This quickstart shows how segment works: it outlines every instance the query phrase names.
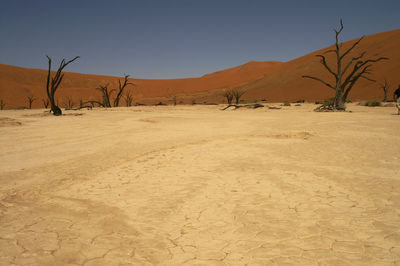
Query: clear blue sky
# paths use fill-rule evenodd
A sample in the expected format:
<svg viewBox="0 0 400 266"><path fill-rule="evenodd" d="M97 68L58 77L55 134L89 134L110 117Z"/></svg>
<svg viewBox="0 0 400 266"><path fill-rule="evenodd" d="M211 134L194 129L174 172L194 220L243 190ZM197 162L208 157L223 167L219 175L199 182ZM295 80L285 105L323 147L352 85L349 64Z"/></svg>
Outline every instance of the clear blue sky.
<svg viewBox="0 0 400 266"><path fill-rule="evenodd" d="M68 66L66 71L85 73L120 76L126 73L137 78L169 78L192 77L239 65L251 60L260 61L274 60L281 61L288 61L334 43L333 28L338 26L341 17L345 26L342 36L343 41L371 34L400 28L400 0L383 0L335 1L313 0L306 1L296 0L150 0L116 0L112 1L90 0L0 0L0 63L32 68L47 68L46 53L57 62L64 57L70 59L77 55L82 56L79 60Z"/></svg>

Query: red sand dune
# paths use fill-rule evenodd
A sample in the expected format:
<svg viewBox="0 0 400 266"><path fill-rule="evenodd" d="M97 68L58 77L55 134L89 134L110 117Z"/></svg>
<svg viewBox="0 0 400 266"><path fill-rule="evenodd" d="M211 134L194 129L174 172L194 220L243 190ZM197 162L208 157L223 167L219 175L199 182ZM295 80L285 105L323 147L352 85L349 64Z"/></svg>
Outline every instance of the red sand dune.
<svg viewBox="0 0 400 266"><path fill-rule="evenodd" d="M334 95L334 91L321 83L317 81L302 78L301 75L309 75L323 78L324 80L329 81L333 84L334 78L322 65L319 60L315 55L324 53L334 47L331 46L288 62L280 66L280 70L254 83L248 85L248 92L245 97L256 98L262 96L272 101L297 100L304 99L310 101L321 100ZM367 51L366 57L372 57L374 58L384 56L390 59L386 61L380 61L372 66L372 74L368 76L378 82L371 82L361 78L349 94L349 98L353 100L370 100L374 99L379 100L383 100L383 91L380 85L386 79L390 84L388 96L390 100L394 90L399 86L400 80L400 30L391 31L367 36L361 41L358 47L347 58L358 55L363 51ZM334 70L336 69L334 52L326 54L328 63ZM358 39L343 43L343 50L349 47Z"/></svg>
<svg viewBox="0 0 400 266"><path fill-rule="evenodd" d="M308 101L321 100L333 96L333 90L316 81L302 78L301 75L311 75L321 77L327 80L332 80L315 55L323 52L329 49L329 47L288 62L249 62L243 65L205 75L197 78L153 80L147 79L129 79L136 85L129 88L133 93L135 103L156 103L160 101L171 104L174 94L179 102L191 103L194 99L197 103L208 102L220 102L224 101L222 94L224 89L234 87L240 88L247 91L243 99L256 100L266 99L270 102L304 100ZM375 55L389 57L390 61L380 62L373 66L373 73L370 77L376 79L377 83L372 83L361 79L349 95L351 100L383 99L383 92L378 83L388 79L391 86L389 92L390 97L400 82L399 70L400 66L400 30L394 30L365 37L358 47L354 52L354 56L365 49L371 57ZM42 101L45 97L45 83L47 70L30 69L0 64L0 98L5 104L7 108L15 108L27 106L27 96L33 96L37 99L32 105L36 108L43 107ZM81 100L100 100L101 94L95 89L100 85L104 85L108 83L110 88L116 88L118 83L118 77L91 75L66 72L63 82L56 94L60 106L64 106L67 97L71 97L76 104ZM344 48L349 47L355 40L343 43ZM328 62L332 67L333 60L332 56L328 56Z"/></svg>

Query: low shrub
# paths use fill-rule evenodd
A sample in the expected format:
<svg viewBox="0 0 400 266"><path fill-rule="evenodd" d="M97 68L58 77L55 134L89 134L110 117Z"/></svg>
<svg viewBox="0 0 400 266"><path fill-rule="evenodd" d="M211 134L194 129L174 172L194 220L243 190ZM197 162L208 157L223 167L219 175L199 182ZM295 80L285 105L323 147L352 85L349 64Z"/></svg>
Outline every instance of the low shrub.
<svg viewBox="0 0 400 266"><path fill-rule="evenodd" d="M256 103L256 100L240 100L240 104L251 104Z"/></svg>
<svg viewBox="0 0 400 266"><path fill-rule="evenodd" d="M291 105L289 101L285 101L283 104L283 106L291 106Z"/></svg>
<svg viewBox="0 0 400 266"><path fill-rule="evenodd" d="M371 107L382 106L382 103L380 101L374 100L373 101L369 101L360 103L361 105Z"/></svg>

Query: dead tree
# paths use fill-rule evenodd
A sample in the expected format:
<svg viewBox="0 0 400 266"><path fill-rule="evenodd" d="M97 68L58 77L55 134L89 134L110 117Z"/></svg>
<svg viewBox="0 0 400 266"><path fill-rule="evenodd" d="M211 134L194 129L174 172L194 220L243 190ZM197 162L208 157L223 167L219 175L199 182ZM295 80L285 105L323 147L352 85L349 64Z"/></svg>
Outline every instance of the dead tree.
<svg viewBox="0 0 400 266"><path fill-rule="evenodd" d="M232 90L233 97L235 98L235 103L238 104L239 104L240 100L240 99L243 95L245 92L246 91L242 91L238 89L233 89L235 90Z"/></svg>
<svg viewBox="0 0 400 266"><path fill-rule="evenodd" d="M225 91L223 95L227 100L228 105L231 105L234 97L233 92L232 90L228 90L226 91Z"/></svg>
<svg viewBox="0 0 400 266"><path fill-rule="evenodd" d="M5 106L5 104L3 100L1 98L0 103L0 110L3 110Z"/></svg>
<svg viewBox="0 0 400 266"><path fill-rule="evenodd" d="M65 102L64 103L66 109L72 109L74 105L74 103L71 97L67 97Z"/></svg>
<svg viewBox="0 0 400 266"><path fill-rule="evenodd" d="M128 107L132 106L133 97L131 93L131 91L127 91L127 92L124 97L126 104L127 108Z"/></svg>
<svg viewBox="0 0 400 266"><path fill-rule="evenodd" d="M122 85L120 80L118 80L119 85L118 92L115 99L114 100L113 106L116 107L120 106L119 105L120 98L122 97L124 89L127 85L133 85L133 83L128 82L128 77L130 76L125 74L124 77L124 81Z"/></svg>
<svg viewBox="0 0 400 266"><path fill-rule="evenodd" d="M367 76L367 74L371 74L371 68L372 64L383 60L389 60L385 57L365 58L367 52L363 51L357 56L351 57L345 64L345 58L362 40L364 36L359 39L349 48L342 52L342 43L339 43L339 36L343 29L343 24L341 19L340 22L340 29L334 29L336 37L335 48L325 52L325 54L334 53L336 58L336 69L331 67L327 64L326 57L320 54L315 56L320 57L320 62L325 68L335 79L335 83L330 83L317 77L305 75L301 77L312 79L322 83L335 91L335 95L333 107L333 111L340 110L345 110L345 102L352 88L360 78L363 78L373 82L375 81ZM346 77L345 75L348 70L350 70Z"/></svg>
<svg viewBox="0 0 400 266"><path fill-rule="evenodd" d="M27 96L28 100L28 108L31 109L32 107L32 103L37 99L32 96Z"/></svg>
<svg viewBox="0 0 400 266"><path fill-rule="evenodd" d="M49 103L49 99L42 99L43 104L46 110L48 107Z"/></svg>
<svg viewBox="0 0 400 266"><path fill-rule="evenodd" d="M225 110L229 108L234 108L234 110L241 108L251 109L255 109L264 107L264 105L256 103L254 104L249 104L243 105L231 104L219 110ZM270 109L282 109L279 107L267 107Z"/></svg>
<svg viewBox="0 0 400 266"><path fill-rule="evenodd" d="M116 89L113 89L109 91L108 88L108 84L104 85L106 86L101 85L97 88L96 89L102 92L102 102L96 102L100 105L106 108L110 108L111 106L110 97L115 90Z"/></svg>
<svg viewBox="0 0 400 266"><path fill-rule="evenodd" d="M167 92L168 98L170 98L172 101L172 103L175 107L177 104L177 97L175 93L170 91L174 91L169 88L167 88L167 90L168 94Z"/></svg>
<svg viewBox="0 0 400 266"><path fill-rule="evenodd" d="M386 102L387 100L387 96L388 90L390 86L390 85L386 79L385 78L384 83L381 83L379 84L383 90L384 94L383 102Z"/></svg>
<svg viewBox="0 0 400 266"><path fill-rule="evenodd" d="M54 96L57 89L61 83L64 76L64 74L62 74L63 69L69 64L79 58L79 56L77 56L71 60L67 61L67 63L65 59L62 60L58 69L56 73L52 78L51 73L51 64L52 62L50 57L46 55L48 59L48 73L46 86L46 90L49 101L50 101L51 109L50 111L56 116L58 116L62 115L62 111L61 110L58 106L58 104L56 105Z"/></svg>

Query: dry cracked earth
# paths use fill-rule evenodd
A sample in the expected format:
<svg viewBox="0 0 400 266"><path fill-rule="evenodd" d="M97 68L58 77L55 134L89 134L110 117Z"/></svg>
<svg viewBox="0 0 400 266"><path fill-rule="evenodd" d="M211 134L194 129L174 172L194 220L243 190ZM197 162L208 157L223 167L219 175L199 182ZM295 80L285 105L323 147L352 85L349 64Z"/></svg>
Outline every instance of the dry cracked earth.
<svg viewBox="0 0 400 266"><path fill-rule="evenodd" d="M1 111L0 192L0 265L400 265L400 120L391 109L350 106L354 113L314 113L312 104L278 110L251 110L221 111L216 107L144 107L86 111L80 116L69 115L58 118L40 115L44 110Z"/></svg>

